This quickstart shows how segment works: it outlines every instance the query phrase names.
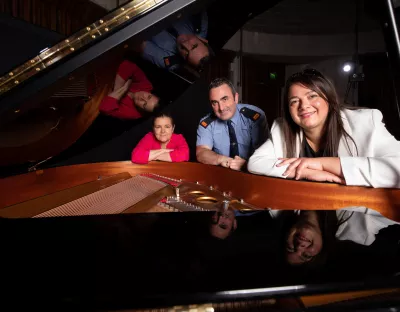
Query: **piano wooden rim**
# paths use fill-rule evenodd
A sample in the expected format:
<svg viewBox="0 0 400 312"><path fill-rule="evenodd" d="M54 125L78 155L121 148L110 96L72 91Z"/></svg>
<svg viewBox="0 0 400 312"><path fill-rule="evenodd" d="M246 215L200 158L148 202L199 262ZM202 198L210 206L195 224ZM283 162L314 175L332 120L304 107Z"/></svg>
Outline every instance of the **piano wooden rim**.
<svg viewBox="0 0 400 312"><path fill-rule="evenodd" d="M261 208L286 209L301 209L308 210L321 209L325 210L338 209L351 206L364 206L378 211L388 218L400 221L400 189L385 189L345 186L335 184L288 180L255 175L231 170L225 168L197 163L172 163L152 162L146 165L139 165L133 164L129 161L113 162L84 164L52 168L6 178L0 180L0 209L12 205L92 181L97 180L99 176L109 176L124 172L128 172L133 176L138 174L149 173L193 182L197 181L201 184L205 184L223 192L231 192L234 197Z"/></svg>

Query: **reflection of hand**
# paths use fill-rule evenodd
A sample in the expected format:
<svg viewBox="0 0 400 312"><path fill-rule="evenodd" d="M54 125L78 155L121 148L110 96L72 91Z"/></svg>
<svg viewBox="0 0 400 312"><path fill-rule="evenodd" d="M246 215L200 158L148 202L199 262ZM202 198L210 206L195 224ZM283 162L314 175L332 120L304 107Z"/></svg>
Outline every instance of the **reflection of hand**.
<svg viewBox="0 0 400 312"><path fill-rule="evenodd" d="M115 90L109 94L109 96L114 98L118 100L119 101L126 93L129 89L130 85L131 85L132 81L131 79L128 79L120 89Z"/></svg>
<svg viewBox="0 0 400 312"><path fill-rule="evenodd" d="M245 164L246 160L238 156L235 156L230 162L229 168L235 170L240 171L243 165Z"/></svg>
<svg viewBox="0 0 400 312"><path fill-rule="evenodd" d="M289 165L286 169L286 170L283 174L284 176L289 175L294 176L297 180L302 175L302 171L307 168L310 169L319 170L323 170L323 166L321 162L316 158L281 158L279 159L283 161L278 164L275 166L280 167L285 165ZM295 174L291 173L295 172Z"/></svg>

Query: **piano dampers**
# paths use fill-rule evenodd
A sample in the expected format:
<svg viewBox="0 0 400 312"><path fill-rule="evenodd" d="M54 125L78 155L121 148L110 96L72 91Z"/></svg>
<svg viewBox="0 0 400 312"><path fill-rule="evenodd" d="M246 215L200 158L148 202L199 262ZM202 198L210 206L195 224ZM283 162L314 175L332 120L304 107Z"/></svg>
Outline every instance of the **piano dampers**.
<svg viewBox="0 0 400 312"><path fill-rule="evenodd" d="M50 217L73 216L93 215L116 214L120 213L150 195L159 190L167 185L165 183L141 176L136 176L107 188L67 203L35 216L33 218Z"/></svg>

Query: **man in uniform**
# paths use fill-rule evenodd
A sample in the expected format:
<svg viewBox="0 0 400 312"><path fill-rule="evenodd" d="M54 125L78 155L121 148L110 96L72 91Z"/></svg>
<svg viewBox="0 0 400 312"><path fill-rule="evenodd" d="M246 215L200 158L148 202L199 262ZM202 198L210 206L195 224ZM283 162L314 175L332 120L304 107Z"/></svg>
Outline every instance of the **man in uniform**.
<svg viewBox="0 0 400 312"><path fill-rule="evenodd" d="M212 106L213 112L200 120L197 132L196 156L198 161L205 164L218 165L235 170L241 170L244 165L253 152L257 148L267 140L268 136L268 128L265 113L259 108L255 106L244 104L238 104L238 94L230 80L223 78L217 78L210 83L209 90L209 99Z"/></svg>

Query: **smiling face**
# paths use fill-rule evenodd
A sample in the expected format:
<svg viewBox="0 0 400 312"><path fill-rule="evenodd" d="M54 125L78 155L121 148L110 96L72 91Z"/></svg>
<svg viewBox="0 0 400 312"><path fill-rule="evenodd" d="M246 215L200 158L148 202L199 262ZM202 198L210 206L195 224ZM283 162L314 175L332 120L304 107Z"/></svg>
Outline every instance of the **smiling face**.
<svg viewBox="0 0 400 312"><path fill-rule="evenodd" d="M235 215L233 210L229 209L225 211L223 211L223 210L215 212L215 213L212 218L212 222L210 230L211 235L218 238L223 239L227 238L236 228L237 225Z"/></svg>
<svg viewBox="0 0 400 312"><path fill-rule="evenodd" d="M316 92L300 84L296 83L289 88L288 97L289 112L294 122L306 131L315 131L322 134L329 110L329 103Z"/></svg>
<svg viewBox="0 0 400 312"><path fill-rule="evenodd" d="M212 88L209 92L209 99L212 106L214 112L217 117L222 120L227 120L231 119L234 115L236 111L236 107L238 102L238 93L233 93L230 87L226 84L222 84L220 87Z"/></svg>
<svg viewBox="0 0 400 312"><path fill-rule="evenodd" d="M156 107L158 106L159 98L151 93L150 93L146 91L138 91L133 94L133 98L135 105L136 105L142 109L147 112L153 112Z"/></svg>
<svg viewBox="0 0 400 312"><path fill-rule="evenodd" d="M322 236L320 228L316 216L312 216L310 217L302 218L291 228L287 237L286 244L286 258L289 264L294 265L300 265L310 261L321 252L323 244Z"/></svg>
<svg viewBox="0 0 400 312"><path fill-rule="evenodd" d="M170 140L172 136L174 130L174 126L170 117L159 117L154 120L153 131L154 134L157 140L161 143L168 143Z"/></svg>
<svg viewBox="0 0 400 312"><path fill-rule="evenodd" d="M178 50L181 56L192 66L196 67L200 64L200 60L205 57L209 56L209 50L205 43L208 41L204 39L192 34L183 34L177 37L177 44Z"/></svg>

